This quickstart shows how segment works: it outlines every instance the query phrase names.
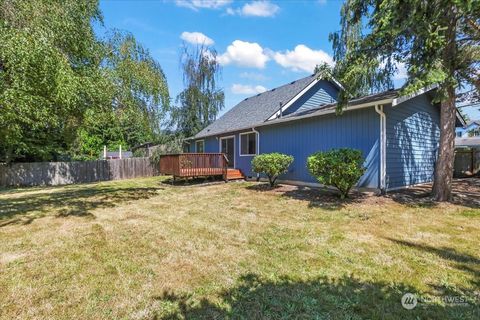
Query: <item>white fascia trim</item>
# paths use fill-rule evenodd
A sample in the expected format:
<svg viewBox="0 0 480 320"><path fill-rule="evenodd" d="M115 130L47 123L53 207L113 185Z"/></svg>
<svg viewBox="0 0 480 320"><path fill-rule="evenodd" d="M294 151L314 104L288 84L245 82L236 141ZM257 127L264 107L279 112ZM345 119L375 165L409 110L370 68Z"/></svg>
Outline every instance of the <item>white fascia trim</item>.
<svg viewBox="0 0 480 320"><path fill-rule="evenodd" d="M278 110L271 116L266 121L276 119L296 101L302 96L316 84L321 80L317 76L312 82L303 89L295 96Z"/></svg>
<svg viewBox="0 0 480 320"><path fill-rule="evenodd" d="M255 124L255 128L287 122L292 122L298 120L320 116L336 113L336 109L331 109L321 112L316 112L309 114L301 116L282 118L277 119L263 122L258 124ZM392 103L392 99L385 99L383 100L375 101L357 105L352 106L348 106L343 109L344 112L354 110L366 108L375 106L375 104L380 104L387 105ZM247 130L253 128L250 126L242 128L229 131L230 132L239 132L237 131ZM217 136L220 134L208 134L210 135L202 136L202 138L213 136ZM228 131L220 133L221 134L228 133Z"/></svg>
<svg viewBox="0 0 480 320"><path fill-rule="evenodd" d="M233 138L234 143L233 162L233 166L235 169L235 157L236 143L236 139L235 135L228 135L230 136L225 136L219 137L218 142L219 140L219 153L222 153L221 144L222 140L229 139L229 138Z"/></svg>
<svg viewBox="0 0 480 320"><path fill-rule="evenodd" d="M252 131L245 132L239 133L239 141L240 139L239 146L239 156L245 157L250 156L248 157L252 157L258 154L258 131L255 131L252 127ZM241 139L242 135L253 134L251 133L256 134L256 153L254 154L242 154L241 149L242 140Z"/></svg>
<svg viewBox="0 0 480 320"><path fill-rule="evenodd" d="M434 84L432 85L431 85L416 91L411 94L402 96L397 98L393 99L392 103L392 107L393 107L406 101L416 97L434 89L438 88L438 84Z"/></svg>
<svg viewBox="0 0 480 320"><path fill-rule="evenodd" d="M197 146L197 145L200 141L203 145L203 151L204 149L203 153L205 153L205 139L197 139L199 140L195 140L195 152L198 153Z"/></svg>
<svg viewBox="0 0 480 320"><path fill-rule="evenodd" d="M336 113L336 109L331 109L321 112L316 112L306 115L293 117L281 118L275 120L269 121L256 125L258 127L275 124L279 123L292 121L324 115L329 114ZM377 104L390 104L392 101L392 99L386 99L377 101L351 106L348 106L343 109L343 111L348 111L366 108L373 107Z"/></svg>

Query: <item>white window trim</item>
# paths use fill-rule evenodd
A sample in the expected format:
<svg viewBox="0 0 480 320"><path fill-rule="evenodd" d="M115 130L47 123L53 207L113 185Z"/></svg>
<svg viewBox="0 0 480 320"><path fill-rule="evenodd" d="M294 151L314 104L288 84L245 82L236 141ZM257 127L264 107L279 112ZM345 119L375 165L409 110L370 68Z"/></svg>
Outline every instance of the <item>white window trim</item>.
<svg viewBox="0 0 480 320"><path fill-rule="evenodd" d="M205 153L205 140L203 139L199 140L196 140L195 143L195 153ZM198 152L197 144L199 143L200 141L203 145L203 152Z"/></svg>
<svg viewBox="0 0 480 320"><path fill-rule="evenodd" d="M233 138L234 143L233 154L233 168L235 168L235 155L236 143L236 139L235 135L231 135L229 136L224 136L219 138L219 153L222 153L222 149L221 146L222 140Z"/></svg>
<svg viewBox="0 0 480 320"><path fill-rule="evenodd" d="M258 155L258 141L259 137L257 132L253 131L248 131L250 132L244 132L239 134L239 138L240 142L239 145L239 156L243 157L248 156L253 156ZM241 149L241 139L242 135L247 135L250 134L255 134L256 138L255 145L256 152L253 154L242 154Z"/></svg>

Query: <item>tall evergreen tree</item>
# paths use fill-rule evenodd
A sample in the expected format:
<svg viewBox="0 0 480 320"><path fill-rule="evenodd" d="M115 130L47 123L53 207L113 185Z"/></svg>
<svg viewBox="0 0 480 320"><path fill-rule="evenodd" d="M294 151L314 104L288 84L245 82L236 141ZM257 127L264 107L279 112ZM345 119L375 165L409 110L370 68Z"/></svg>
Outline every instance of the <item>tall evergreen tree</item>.
<svg viewBox="0 0 480 320"><path fill-rule="evenodd" d="M434 101L441 102L440 139L439 153L435 174L433 192L438 201L450 200L453 173L455 124L456 117L455 98L455 91L468 84L480 91L480 1L472 0L347 0L341 8L341 31L331 34L336 64L334 73L346 87L340 94L339 106L344 106L348 100L371 89L380 90L392 87L392 78L402 63L407 70L408 77L401 93L408 94L431 85L439 85Z"/></svg>
<svg viewBox="0 0 480 320"><path fill-rule="evenodd" d="M183 72L183 76L185 89L178 95L176 101L179 105L173 109L172 118L174 124L177 130L186 136L191 136L197 133L215 120L219 113L224 107L224 93L222 89L218 87L218 80L221 72L221 68L216 58L216 51L205 46L200 46L192 50L185 45L181 55L181 65Z"/></svg>

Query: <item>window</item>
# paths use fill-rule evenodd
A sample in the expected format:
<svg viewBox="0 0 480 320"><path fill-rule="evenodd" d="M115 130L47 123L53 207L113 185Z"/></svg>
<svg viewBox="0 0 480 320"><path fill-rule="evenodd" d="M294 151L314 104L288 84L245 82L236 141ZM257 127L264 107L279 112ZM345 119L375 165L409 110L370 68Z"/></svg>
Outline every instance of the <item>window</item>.
<svg viewBox="0 0 480 320"><path fill-rule="evenodd" d="M195 145L196 147L196 153L204 153L204 140L198 140Z"/></svg>
<svg viewBox="0 0 480 320"><path fill-rule="evenodd" d="M253 132L252 133L248 133L240 134L240 141L241 139L240 148L240 154L241 156L250 155L255 155L257 151L257 134Z"/></svg>
<svg viewBox="0 0 480 320"><path fill-rule="evenodd" d="M456 133L457 138L458 137L462 137L462 133L463 132L459 131L457 132Z"/></svg>

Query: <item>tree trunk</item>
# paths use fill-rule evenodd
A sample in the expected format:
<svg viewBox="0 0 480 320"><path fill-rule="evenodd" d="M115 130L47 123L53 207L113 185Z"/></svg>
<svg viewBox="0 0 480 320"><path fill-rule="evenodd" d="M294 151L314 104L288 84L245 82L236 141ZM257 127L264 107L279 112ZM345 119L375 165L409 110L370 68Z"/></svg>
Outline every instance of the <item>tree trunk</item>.
<svg viewBox="0 0 480 320"><path fill-rule="evenodd" d="M434 196L437 201L449 201L451 197L454 161L454 151L456 111L455 104L455 91L453 87L448 89L448 100L442 101L440 119L440 141L438 157L435 172L433 191Z"/></svg>
<svg viewBox="0 0 480 320"><path fill-rule="evenodd" d="M444 70L448 72L448 79L444 82L445 98L441 103L440 118L440 143L439 147L438 160L436 165L433 189L433 195L437 201L447 201L451 200L452 194L452 186L454 162L455 134L456 110L455 81L456 59L457 50L456 45L456 29L457 19L455 6L445 7L445 17L446 27L445 34L446 44L443 50L443 60L442 62Z"/></svg>

